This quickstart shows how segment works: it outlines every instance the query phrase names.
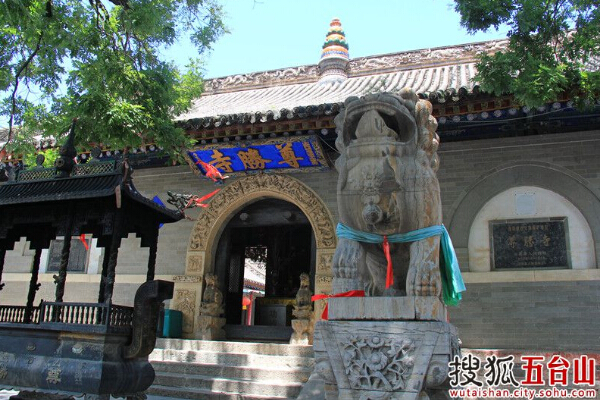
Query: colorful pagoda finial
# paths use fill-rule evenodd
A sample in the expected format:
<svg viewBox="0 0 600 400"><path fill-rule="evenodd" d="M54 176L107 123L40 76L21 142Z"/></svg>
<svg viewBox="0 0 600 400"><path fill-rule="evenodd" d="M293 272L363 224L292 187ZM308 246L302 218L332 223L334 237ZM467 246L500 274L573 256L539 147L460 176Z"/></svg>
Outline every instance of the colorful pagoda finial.
<svg viewBox="0 0 600 400"><path fill-rule="evenodd" d="M321 81L344 81L347 77L346 69L349 63L349 48L340 20L335 18L331 21L329 30L322 48L321 58L319 65Z"/></svg>

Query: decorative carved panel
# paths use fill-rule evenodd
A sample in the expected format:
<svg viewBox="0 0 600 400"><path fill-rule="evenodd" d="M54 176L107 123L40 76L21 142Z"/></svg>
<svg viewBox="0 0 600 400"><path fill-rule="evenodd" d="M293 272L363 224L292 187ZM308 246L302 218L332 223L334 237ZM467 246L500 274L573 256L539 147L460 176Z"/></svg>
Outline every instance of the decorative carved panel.
<svg viewBox="0 0 600 400"><path fill-rule="evenodd" d="M196 299L196 290L179 289L175 291L174 301L175 305L174 308L182 312L183 316L183 325L182 329L184 333L192 333L194 325L194 319Z"/></svg>
<svg viewBox="0 0 600 400"><path fill-rule="evenodd" d="M172 278L173 282L190 283L201 283L203 279L202 276L181 275L173 275Z"/></svg>
<svg viewBox="0 0 600 400"><path fill-rule="evenodd" d="M330 253L320 253L317 262L317 274L322 275L331 275L332 273L332 266L333 254L332 252Z"/></svg>
<svg viewBox="0 0 600 400"><path fill-rule="evenodd" d="M186 273L200 273L202 272L203 260L203 254L189 254L187 260L187 264Z"/></svg>
<svg viewBox="0 0 600 400"><path fill-rule="evenodd" d="M376 335L368 337L360 337L355 336L341 342L344 366L351 388L356 389L395 391L406 389L408 380L411 376L414 363L413 353L416 347L411 339L395 340Z"/></svg>

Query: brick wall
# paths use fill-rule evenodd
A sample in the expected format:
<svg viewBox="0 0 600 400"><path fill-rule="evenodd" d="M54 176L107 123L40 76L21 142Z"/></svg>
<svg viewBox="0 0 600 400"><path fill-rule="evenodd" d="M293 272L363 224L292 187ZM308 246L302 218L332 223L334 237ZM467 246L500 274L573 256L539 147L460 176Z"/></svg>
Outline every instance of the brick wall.
<svg viewBox="0 0 600 400"><path fill-rule="evenodd" d="M545 162L565 168L579 175L588 181L592 187L600 192L600 159L598 155L598 149L600 145L600 131L566 133L562 134L544 135L459 142L444 143L442 138L438 153L441 161L438 176L441 188L444 219L446 223L452 215L452 207L462 193L482 175L493 169L511 162L526 161L534 161Z"/></svg>
<svg viewBox="0 0 600 400"><path fill-rule="evenodd" d="M456 308L449 308L450 320L458 328L463 347L472 348L502 349L596 351L600 350L600 281L574 281L570 282L517 282L468 284L461 305Z"/></svg>

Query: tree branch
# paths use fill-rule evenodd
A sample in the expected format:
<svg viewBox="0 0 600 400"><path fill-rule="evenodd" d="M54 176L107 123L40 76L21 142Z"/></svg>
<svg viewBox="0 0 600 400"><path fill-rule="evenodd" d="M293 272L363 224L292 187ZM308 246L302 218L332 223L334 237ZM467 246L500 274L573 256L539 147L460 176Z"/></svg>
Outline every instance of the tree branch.
<svg viewBox="0 0 600 400"><path fill-rule="evenodd" d="M44 31L42 31L39 36L35 49L33 51L21 66L15 75L15 83L14 88L11 94L11 111L9 121L9 128L6 141L4 145L0 149L0 153L5 149L12 139L13 135L13 129L14 117L16 110L16 97L20 81L21 74L26 70L33 60L41 48L41 44L43 39Z"/></svg>

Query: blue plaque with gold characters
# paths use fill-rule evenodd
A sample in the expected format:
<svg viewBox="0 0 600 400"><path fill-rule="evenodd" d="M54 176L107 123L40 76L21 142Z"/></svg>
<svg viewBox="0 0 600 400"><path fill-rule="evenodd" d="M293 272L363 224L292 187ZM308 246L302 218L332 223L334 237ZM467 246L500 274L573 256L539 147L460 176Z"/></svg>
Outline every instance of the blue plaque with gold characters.
<svg viewBox="0 0 600 400"><path fill-rule="evenodd" d="M328 169L329 167L316 136L297 136L295 137L286 137L253 141L251 145L246 145L242 142L225 143L213 144L194 148L188 152L188 161L196 173L206 174L205 168L201 163L205 163L215 167L223 174L239 172L276 169L284 171L303 170Z"/></svg>

